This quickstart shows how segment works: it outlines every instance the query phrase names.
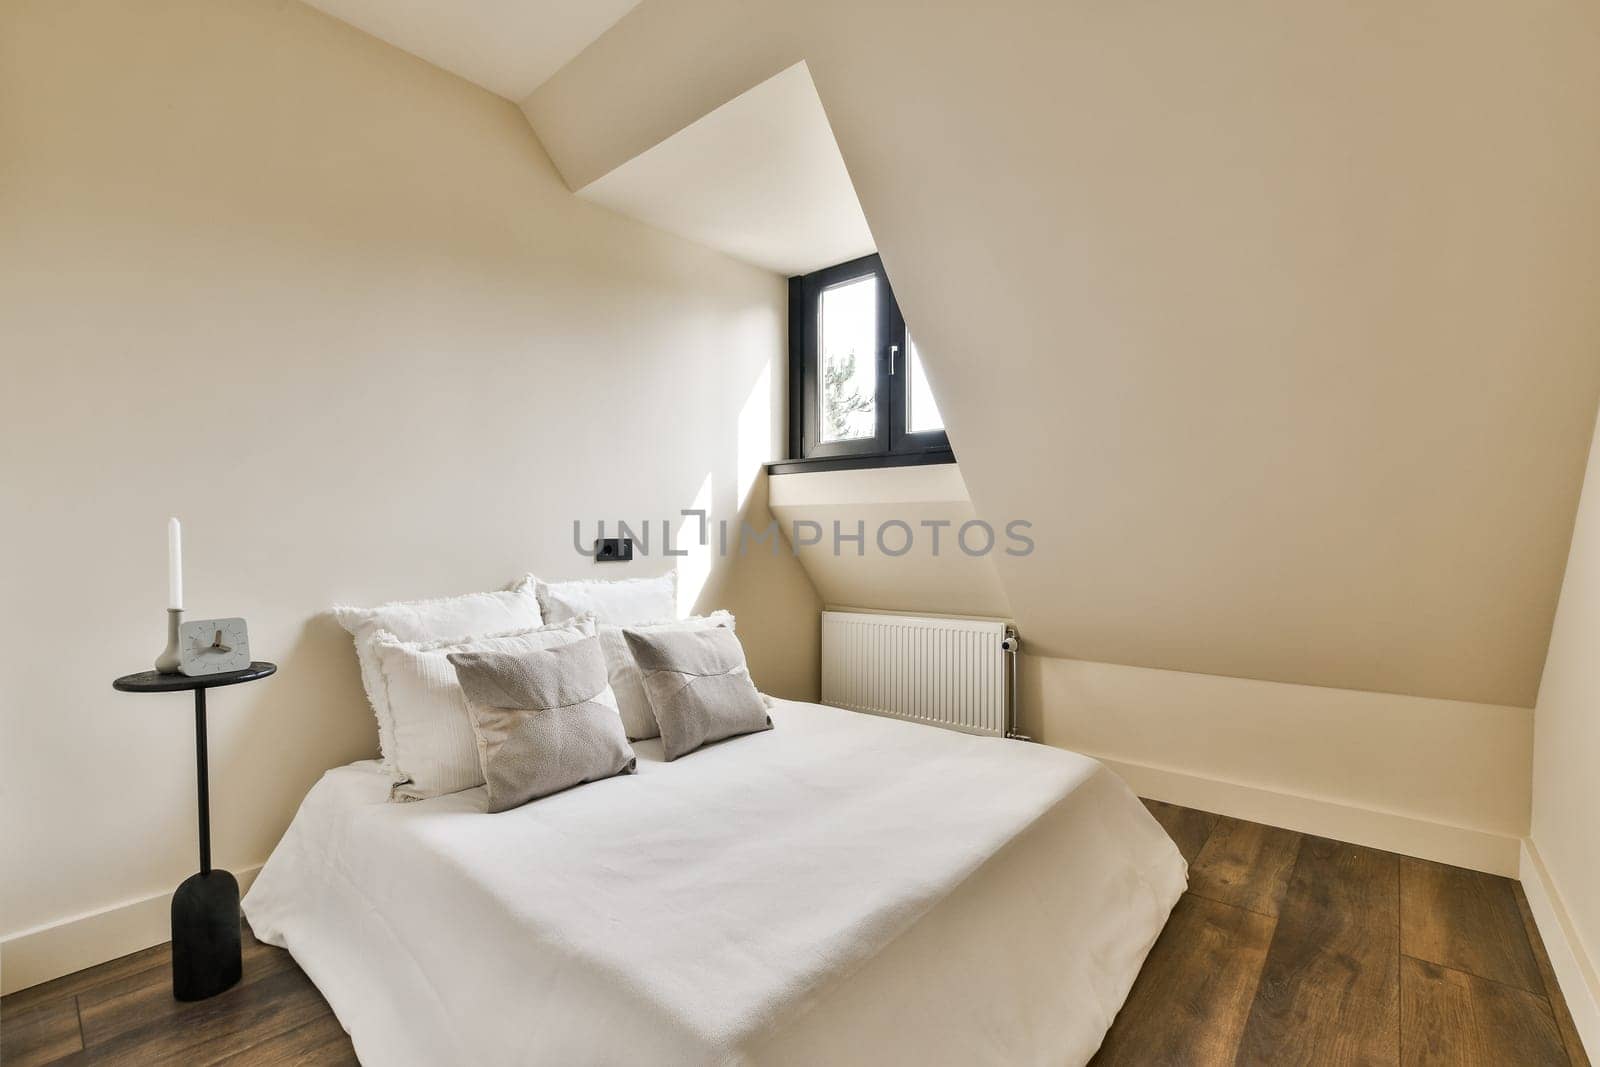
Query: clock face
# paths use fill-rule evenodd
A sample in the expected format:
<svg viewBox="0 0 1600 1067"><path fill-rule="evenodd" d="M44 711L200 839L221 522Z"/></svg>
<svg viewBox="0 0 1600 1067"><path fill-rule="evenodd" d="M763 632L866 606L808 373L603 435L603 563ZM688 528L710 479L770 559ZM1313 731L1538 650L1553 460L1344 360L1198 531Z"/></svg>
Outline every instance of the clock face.
<svg viewBox="0 0 1600 1067"><path fill-rule="evenodd" d="M251 660L245 621L241 618L217 619L187 621L181 624L179 632L180 671L183 675L194 677L243 670L249 667Z"/></svg>

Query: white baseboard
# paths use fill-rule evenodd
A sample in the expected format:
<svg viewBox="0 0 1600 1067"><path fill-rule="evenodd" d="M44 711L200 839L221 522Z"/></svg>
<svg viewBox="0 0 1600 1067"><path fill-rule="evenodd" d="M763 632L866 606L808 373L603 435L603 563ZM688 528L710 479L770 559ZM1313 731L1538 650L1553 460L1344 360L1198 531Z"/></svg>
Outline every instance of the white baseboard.
<svg viewBox="0 0 1600 1067"><path fill-rule="evenodd" d="M1198 776L1190 773L1096 756L1125 779L1140 796L1261 823L1513 878L1518 876L1521 843L1518 838L1409 816Z"/></svg>
<svg viewBox="0 0 1600 1067"><path fill-rule="evenodd" d="M171 936L171 892L165 892L70 917L0 938L0 994L7 994L168 941ZM241 896L247 891L262 866L258 864L233 872L239 884Z"/></svg>
<svg viewBox="0 0 1600 1067"><path fill-rule="evenodd" d="M1600 1053L1600 972L1577 935L1561 896L1531 839L1522 841L1520 878L1532 914L1580 1038L1591 1058Z"/></svg>

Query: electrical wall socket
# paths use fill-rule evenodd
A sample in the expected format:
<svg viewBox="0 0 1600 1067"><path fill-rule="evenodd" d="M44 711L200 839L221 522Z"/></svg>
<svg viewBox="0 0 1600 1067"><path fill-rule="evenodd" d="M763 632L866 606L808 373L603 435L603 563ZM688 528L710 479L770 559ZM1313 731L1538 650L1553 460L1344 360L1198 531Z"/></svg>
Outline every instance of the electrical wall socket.
<svg viewBox="0 0 1600 1067"><path fill-rule="evenodd" d="M631 538L604 538L596 540L595 545L594 557L597 562L624 562L633 560L633 542Z"/></svg>

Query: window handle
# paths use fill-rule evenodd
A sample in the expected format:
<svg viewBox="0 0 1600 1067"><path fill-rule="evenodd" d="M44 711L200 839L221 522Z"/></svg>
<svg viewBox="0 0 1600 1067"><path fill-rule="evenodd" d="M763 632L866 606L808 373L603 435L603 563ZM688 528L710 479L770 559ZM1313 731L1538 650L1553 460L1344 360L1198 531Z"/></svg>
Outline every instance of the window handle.
<svg viewBox="0 0 1600 1067"><path fill-rule="evenodd" d="M897 364L898 345L890 345L888 350L889 356L889 376L895 376Z"/></svg>

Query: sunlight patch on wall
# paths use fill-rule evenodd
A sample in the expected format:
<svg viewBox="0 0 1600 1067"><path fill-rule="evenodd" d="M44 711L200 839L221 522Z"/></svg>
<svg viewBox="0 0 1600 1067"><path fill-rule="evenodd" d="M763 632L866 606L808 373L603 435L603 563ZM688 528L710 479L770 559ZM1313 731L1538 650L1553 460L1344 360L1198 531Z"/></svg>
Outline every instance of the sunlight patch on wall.
<svg viewBox="0 0 1600 1067"><path fill-rule="evenodd" d="M708 472L690 507L691 511L700 513L685 515L680 521L671 542L675 550L686 551L686 555L677 558L677 606L680 617L691 614L710 577L713 557L712 516L713 485L712 475Z"/></svg>
<svg viewBox="0 0 1600 1067"><path fill-rule="evenodd" d="M738 442L736 458L737 498L737 510L742 513L764 464L770 459L773 422L773 405L771 400L772 366L770 361L762 370L745 401L738 417Z"/></svg>

